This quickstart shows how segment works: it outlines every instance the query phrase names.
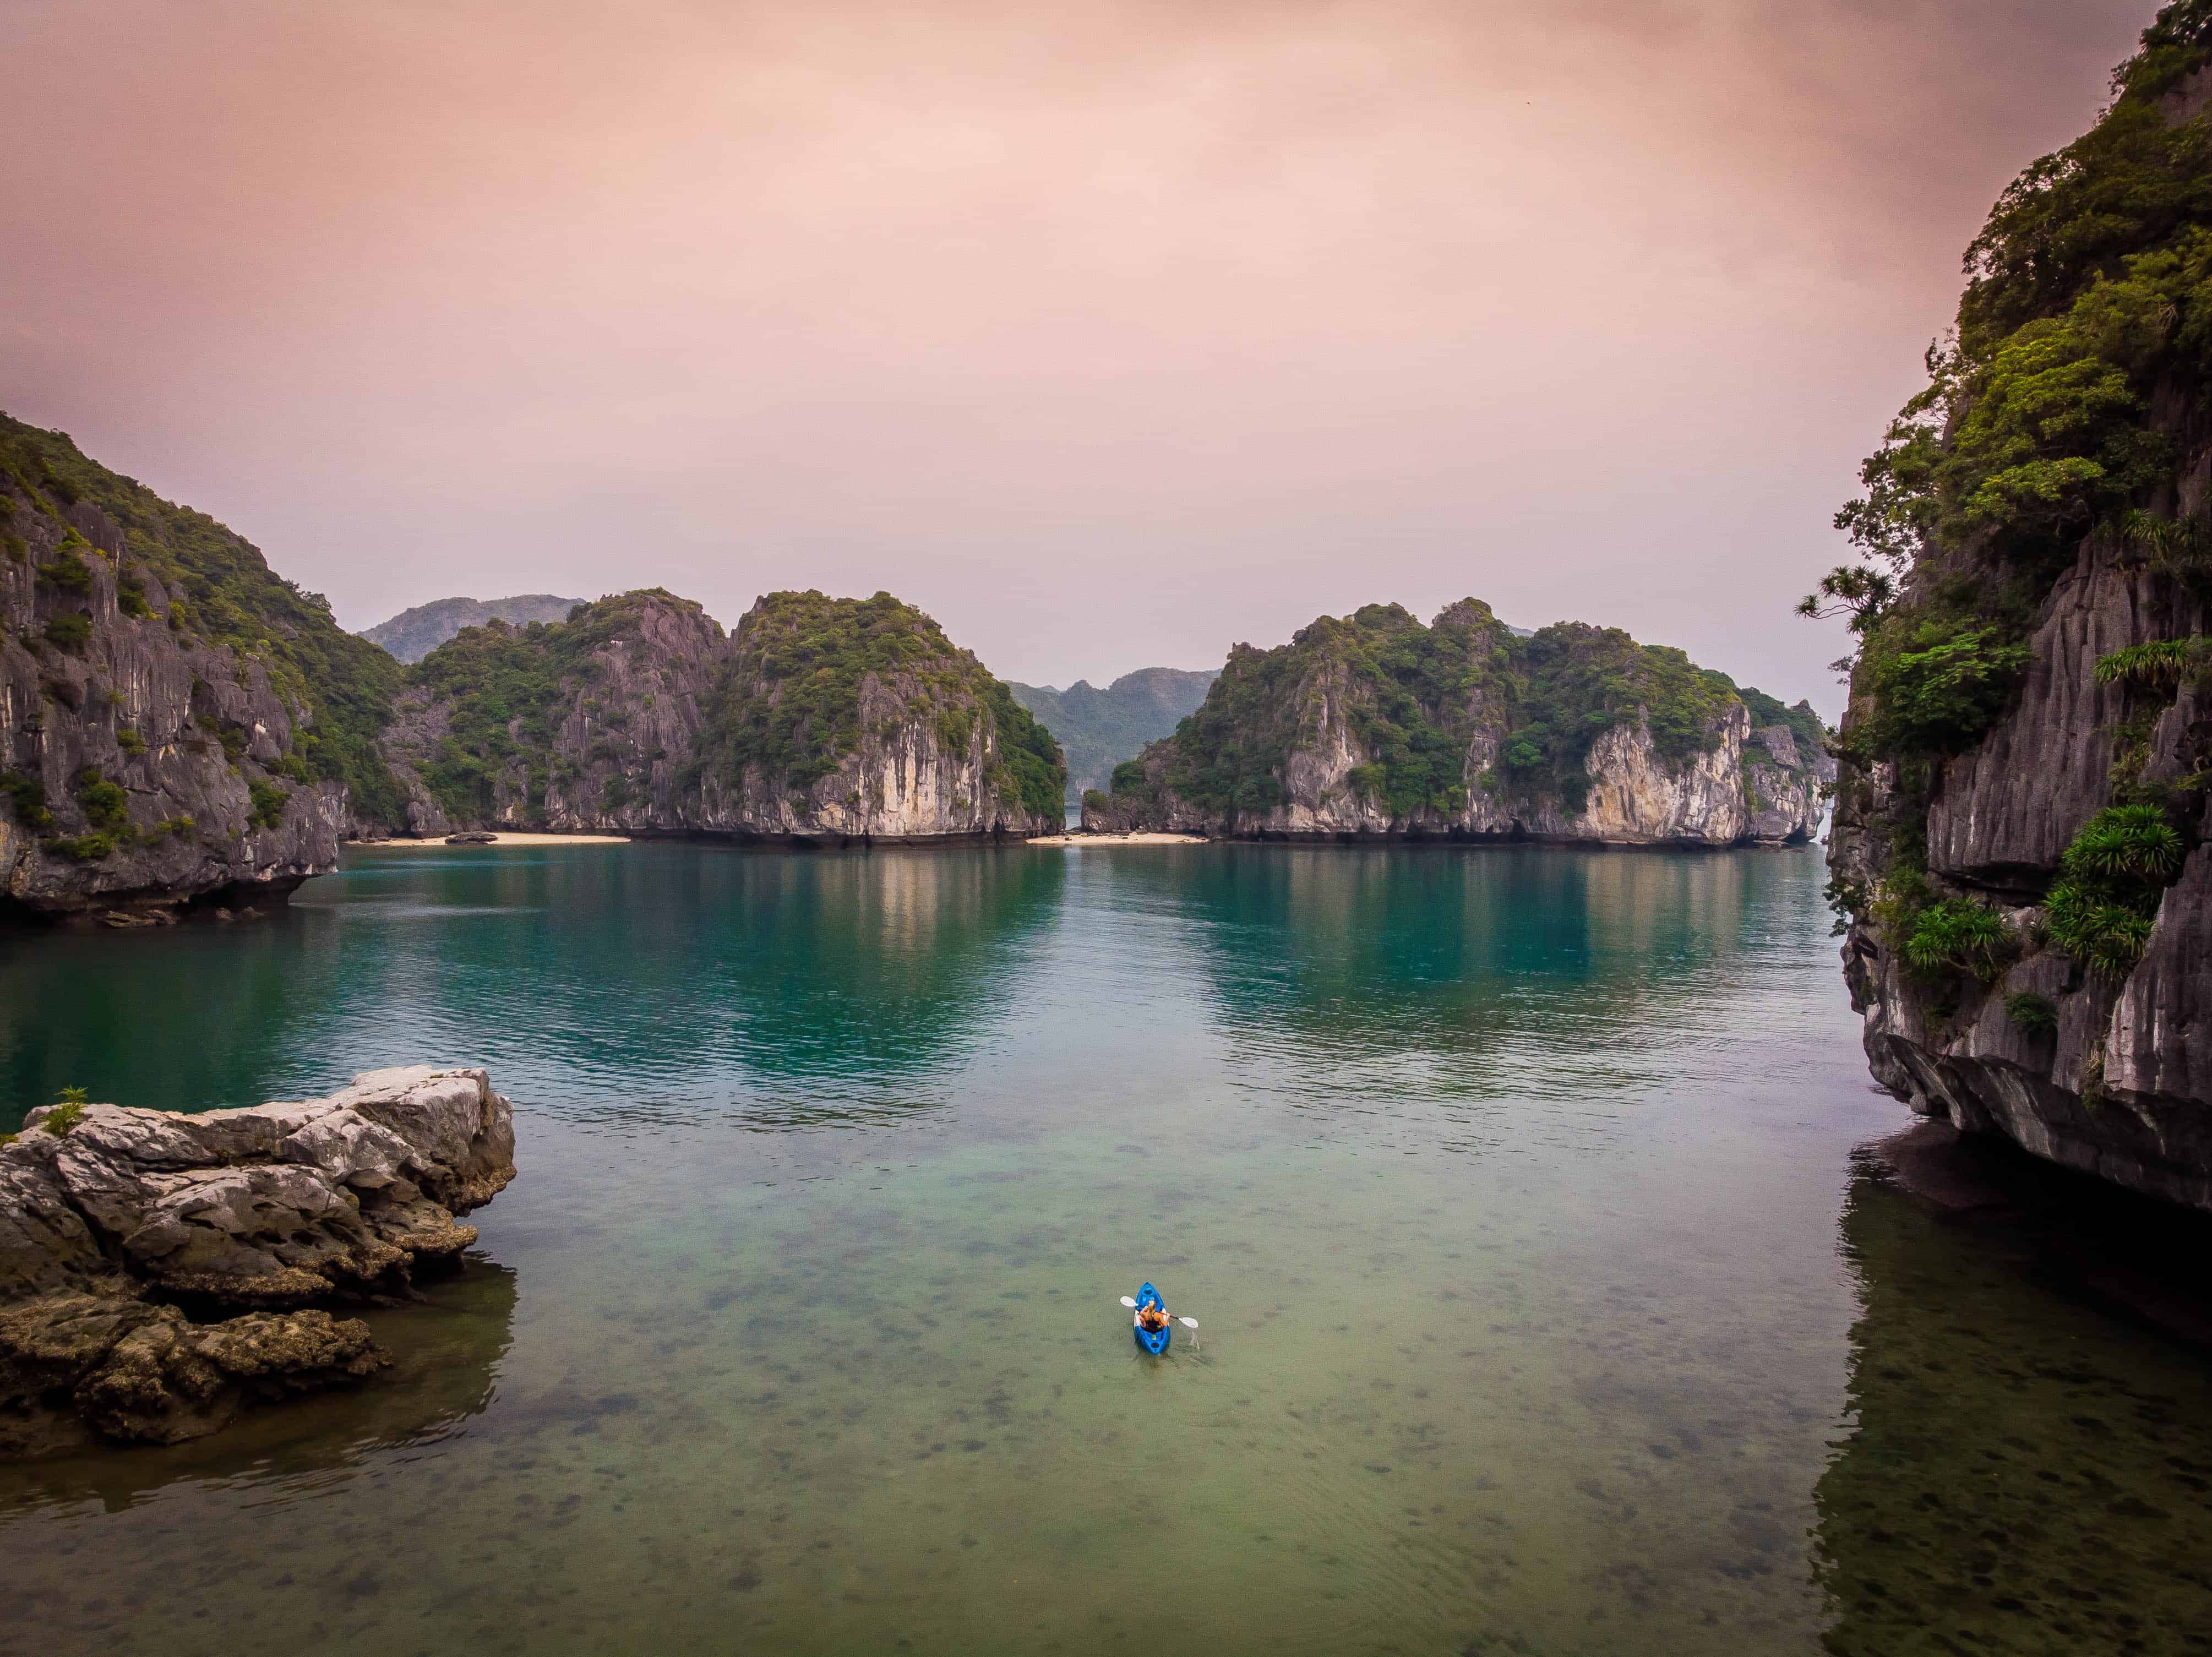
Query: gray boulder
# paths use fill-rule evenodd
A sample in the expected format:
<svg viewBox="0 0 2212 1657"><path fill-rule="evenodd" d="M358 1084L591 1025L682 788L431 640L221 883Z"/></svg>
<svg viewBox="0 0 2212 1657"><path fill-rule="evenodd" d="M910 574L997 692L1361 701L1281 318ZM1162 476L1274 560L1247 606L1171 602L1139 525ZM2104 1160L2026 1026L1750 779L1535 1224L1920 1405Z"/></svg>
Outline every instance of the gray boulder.
<svg viewBox="0 0 2212 1657"><path fill-rule="evenodd" d="M317 1308L325 1301L386 1303L410 1299L416 1272L452 1263L478 1235L456 1217L489 1201L514 1178L512 1108L481 1070L414 1066L366 1073L331 1097L191 1115L106 1105L41 1108L0 1151L0 1458L35 1454L89 1437L170 1442L216 1429L248 1404L370 1374L386 1361L363 1324ZM195 1322L185 1310L247 1314Z"/></svg>

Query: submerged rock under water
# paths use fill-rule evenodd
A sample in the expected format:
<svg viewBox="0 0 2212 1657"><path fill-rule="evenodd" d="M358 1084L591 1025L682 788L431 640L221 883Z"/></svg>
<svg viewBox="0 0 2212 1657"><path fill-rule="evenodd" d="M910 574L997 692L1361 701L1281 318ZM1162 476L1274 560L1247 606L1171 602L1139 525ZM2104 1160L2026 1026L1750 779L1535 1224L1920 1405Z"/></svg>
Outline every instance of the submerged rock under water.
<svg viewBox="0 0 2212 1657"><path fill-rule="evenodd" d="M488 1202L514 1178L512 1108L481 1070L413 1066L367 1072L330 1097L191 1115L100 1104L43 1108L0 1149L0 1460L37 1455L95 1439L173 1443L218 1429L248 1405L368 1376L389 1361L365 1324L322 1310L320 1302L387 1302L409 1297L416 1272L450 1266L478 1235L455 1217Z"/></svg>

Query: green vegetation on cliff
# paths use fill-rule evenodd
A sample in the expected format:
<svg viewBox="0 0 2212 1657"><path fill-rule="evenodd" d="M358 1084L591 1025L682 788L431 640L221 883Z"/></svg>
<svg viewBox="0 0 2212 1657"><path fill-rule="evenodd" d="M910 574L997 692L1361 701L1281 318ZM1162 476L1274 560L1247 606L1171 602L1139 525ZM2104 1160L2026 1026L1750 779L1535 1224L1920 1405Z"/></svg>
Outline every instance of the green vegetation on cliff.
<svg viewBox="0 0 2212 1657"><path fill-rule="evenodd" d="M1640 646L1623 630L1565 622L1541 629L1520 645L1527 669L1517 688L1521 719L1499 761L1517 786L1558 797L1571 816L1586 806L1588 756L1597 739L1643 711L1660 758L1674 768L1720 745L1719 720L1738 699L1731 680L1696 667L1679 648Z"/></svg>
<svg viewBox="0 0 2212 1657"><path fill-rule="evenodd" d="M648 604L699 611L697 604L655 588L616 595L575 607L563 623L532 622L520 628L498 620L464 629L410 670L408 682L450 703L450 727L422 770L423 784L455 821L480 821L495 808L494 780L520 759L526 778L526 810L533 816L543 809L546 786L556 765L554 733L574 702L580 683L594 678L600 671L593 658L609 642L636 634Z"/></svg>
<svg viewBox="0 0 2212 1657"><path fill-rule="evenodd" d="M2063 854L2061 877L2045 898L2045 921L2051 943L2078 962L2113 979L2124 976L2144 952L2165 889L2181 871L2186 848L2182 836L2157 805L2140 804L2106 808L2084 824Z"/></svg>
<svg viewBox="0 0 2212 1657"><path fill-rule="evenodd" d="M933 619L884 592L864 600L834 598L812 590L764 595L739 625L723 683L708 719L708 758L726 781L737 785L749 771L798 792L830 774L862 746L863 684L870 678L901 701L898 717L928 714L940 744L954 750L967 749L986 714L997 738L985 772L988 780L1031 812L1049 816L1061 810L1066 764L1054 739L971 652L954 647Z"/></svg>
<svg viewBox="0 0 2212 1657"><path fill-rule="evenodd" d="M1754 731L1780 725L1791 730L1801 759L1808 760L1825 750L1832 735L1807 699L1790 707L1755 688L1739 687L1735 691L1748 709Z"/></svg>
<svg viewBox="0 0 2212 1657"><path fill-rule="evenodd" d="M88 459L62 434L40 429L0 415L0 489L13 484L36 510L55 514L80 502L97 508L119 529L122 546L96 549L116 558L120 602L126 613L149 615L138 570L153 573L170 594L170 628L260 662L272 687L307 719L295 730L292 750L276 767L301 780L337 778L349 786L354 811L367 818L392 820L401 810L401 793L374 746L400 686L400 668L386 652L337 628L325 600L275 574L255 547L207 515L164 501L143 486ZM50 578L66 585L82 556L74 541ZM66 628L61 648L81 648L89 628Z"/></svg>
<svg viewBox="0 0 2212 1657"><path fill-rule="evenodd" d="M1928 385L1905 405L1861 471L1867 492L1837 514L1863 561L1832 571L1800 610L1847 618L1854 637L1851 721L1840 750L1864 774L1883 761L1893 767L1863 826L1881 853L1875 882L1838 881L1833 895L1919 970L1989 970L1972 941L1989 924L1966 899L1944 895L1927 870L1927 822L1947 758L1974 750L2013 706L2033 659L2028 641L2059 579L2084 552L2151 579L2136 600L2146 614L2185 623L2194 606L2158 594L2212 595L2212 524L2183 513L2179 470L2200 428L2203 388L2212 368L2212 127L2205 80L2212 72L2212 0L2179 0L2160 10L2135 56L2114 72L2112 102L2087 134L2027 167L1999 198L1965 258L1967 279L1952 333L1928 351ZM2111 806L2089 816L2053 871L2037 937L2102 975L2124 975L2142 956L2162 890L2191 842L2208 774L2185 757L2160 781L2144 780L2153 729L2185 687L2202 683L2212 662L2194 634L2134 642L2096 662L2094 681L2120 689L2125 710L2112 728Z"/></svg>
<svg viewBox="0 0 2212 1657"><path fill-rule="evenodd" d="M1740 693L1726 676L1697 667L1680 650L1640 645L1624 631L1565 622L1520 637L1498 622L1489 605L1469 598L1447 608L1427 627L1398 604L1370 604L1346 617L1322 617L1273 651L1237 646L1203 705L1143 759L1116 768L1109 804L1139 805L1162 786L1189 804L1225 818L1265 813L1283 802L1290 756L1340 725L1366 756L1346 774L1350 788L1393 816L1459 813L1468 804L1468 756L1480 736L1496 737L1494 767L1472 780L1483 788L1559 801L1571 816L1584 809L1590 750L1607 731L1644 717L1662 762L1674 769L1720 745L1725 716L1742 701L1758 697L1759 723L1787 725L1801 737L1802 762L1819 754L1826 733L1809 706L1793 710L1757 692Z"/></svg>
<svg viewBox="0 0 2212 1657"><path fill-rule="evenodd" d="M1472 696L1507 667L1509 635L1484 605L1472 602L1444 612L1430 628L1398 604L1364 606L1349 617L1321 617L1273 651L1238 645L1200 708L1177 727L1165 777L1170 790L1196 805L1224 815L1266 812L1284 799L1283 772L1290 754L1333 709L1346 720L1372 758L1352 774L1353 786L1397 811L1453 808L1465 801L1464 740L1455 735Z"/></svg>
<svg viewBox="0 0 2212 1657"><path fill-rule="evenodd" d="M1802 611L1847 616L1860 641L1853 691L1870 704L1851 737L1858 762L1935 758L1972 747L2002 713L2028 662L2022 640L2045 593L2092 531L2172 544L2205 538L2167 531L2127 536L2140 507L2171 507L2180 449L2172 420L2156 414L2212 371L2212 126L2196 81L2212 63L2212 0L2179 0L2158 14L2137 55L2115 72L2112 104L2087 135L2029 167L2001 197L1966 256L1967 282L1953 334L1928 351L1929 385L1905 405L1861 474L1868 492L1837 515L1866 561L1832 572Z"/></svg>

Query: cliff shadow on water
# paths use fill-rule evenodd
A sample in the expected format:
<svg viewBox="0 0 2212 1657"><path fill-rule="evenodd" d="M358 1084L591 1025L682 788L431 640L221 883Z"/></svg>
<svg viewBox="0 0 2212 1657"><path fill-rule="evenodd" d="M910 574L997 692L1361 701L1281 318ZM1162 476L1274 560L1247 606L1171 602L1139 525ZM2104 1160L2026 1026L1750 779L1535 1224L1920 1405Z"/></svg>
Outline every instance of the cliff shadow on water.
<svg viewBox="0 0 2212 1657"><path fill-rule="evenodd" d="M1862 1311L1850 1332L1849 1397L1853 1424L1815 1488L1814 1565L1833 1617L1825 1643L1838 1657L1919 1657L1972 1650L1993 1657L2091 1649L2172 1652L2203 1650L2212 1579L2203 1545L2212 1523L2212 1311L2195 1266L2212 1242L2212 1222L2039 1167L2009 1148L1952 1145L1895 1158L1941 1201L1920 1196L1891 1172L1889 1147L1860 1155L1841 1221L1842 1251L1856 1278ZM2172 1271L2146 1275L2142 1262L2164 1258Z"/></svg>

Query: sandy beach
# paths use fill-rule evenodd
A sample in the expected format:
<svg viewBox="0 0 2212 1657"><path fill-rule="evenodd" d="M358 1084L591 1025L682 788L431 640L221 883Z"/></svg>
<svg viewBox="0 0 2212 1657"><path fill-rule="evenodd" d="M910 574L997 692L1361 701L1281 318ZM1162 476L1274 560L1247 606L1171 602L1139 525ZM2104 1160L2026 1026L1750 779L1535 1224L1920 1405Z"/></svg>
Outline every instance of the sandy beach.
<svg viewBox="0 0 2212 1657"><path fill-rule="evenodd" d="M1207 843L1205 836L1160 832L1133 832L1126 834L1067 834L1032 837L1028 843L1033 846L1048 847L1085 846L1110 847L1138 845L1193 845Z"/></svg>
<svg viewBox="0 0 2212 1657"><path fill-rule="evenodd" d="M567 845L599 845L630 843L628 836L531 833L513 833L500 831L492 843L503 847L520 847ZM447 841L442 837L418 839L396 838L387 841L347 841L348 845L358 847L384 846L406 849L447 848ZM469 849L466 846L451 849Z"/></svg>

